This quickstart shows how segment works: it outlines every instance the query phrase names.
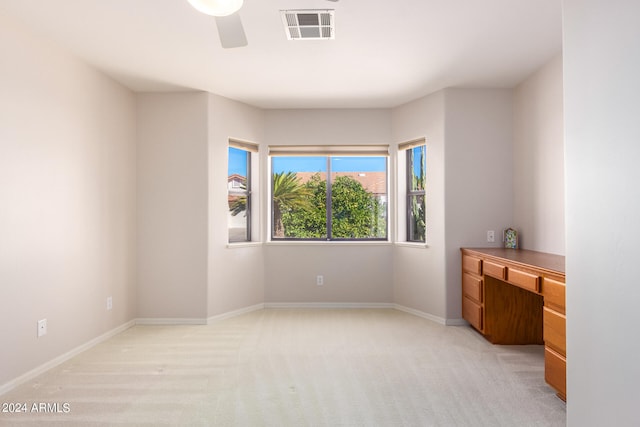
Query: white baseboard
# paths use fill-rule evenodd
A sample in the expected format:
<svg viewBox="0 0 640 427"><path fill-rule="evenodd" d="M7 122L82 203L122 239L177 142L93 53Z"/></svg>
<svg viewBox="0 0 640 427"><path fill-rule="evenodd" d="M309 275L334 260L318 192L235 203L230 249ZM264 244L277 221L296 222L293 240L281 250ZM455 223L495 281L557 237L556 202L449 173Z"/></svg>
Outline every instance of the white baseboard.
<svg viewBox="0 0 640 427"><path fill-rule="evenodd" d="M335 308L376 308L395 309L430 320L443 325L452 326L458 326L469 325L464 319L445 319L431 314L394 303L276 303L272 302L270 303L265 303L264 308Z"/></svg>
<svg viewBox="0 0 640 427"><path fill-rule="evenodd" d="M418 310L397 304L394 304L394 308L401 311L420 317L430 320L443 325L447 325L447 319L437 316Z"/></svg>
<svg viewBox="0 0 640 427"><path fill-rule="evenodd" d="M243 314L262 309L264 308L264 304L260 303L255 305L246 307L217 315L206 318L140 318L136 319L136 325L206 325Z"/></svg>
<svg viewBox="0 0 640 427"><path fill-rule="evenodd" d="M29 381L47 371L63 363L77 355L95 346L120 333L130 328L136 324L136 320L132 320L101 335L63 354L39 366L16 378L0 386L0 396L19 386Z"/></svg>
<svg viewBox="0 0 640 427"><path fill-rule="evenodd" d="M317 302L313 303L276 303L272 302L270 303L265 303L263 308L330 308L328 309L337 308L394 308L394 304L390 303L321 303Z"/></svg>
<svg viewBox="0 0 640 427"><path fill-rule="evenodd" d="M138 318L134 321L136 325L207 325L207 320L203 318Z"/></svg>
<svg viewBox="0 0 640 427"><path fill-rule="evenodd" d="M246 307L229 312L213 316L208 318L206 322L207 324L211 324L215 322L237 316L247 313L259 310L264 309L265 304L262 303Z"/></svg>
<svg viewBox="0 0 640 427"><path fill-rule="evenodd" d="M446 325L449 326L468 326L469 324L467 321L461 318L457 319L447 319L446 321Z"/></svg>

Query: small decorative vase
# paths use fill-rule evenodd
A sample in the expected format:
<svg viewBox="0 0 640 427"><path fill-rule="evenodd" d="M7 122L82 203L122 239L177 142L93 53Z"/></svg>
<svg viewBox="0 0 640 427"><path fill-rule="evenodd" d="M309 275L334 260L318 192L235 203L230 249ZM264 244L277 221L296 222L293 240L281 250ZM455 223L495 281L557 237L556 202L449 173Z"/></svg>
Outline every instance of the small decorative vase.
<svg viewBox="0 0 640 427"><path fill-rule="evenodd" d="M509 229L504 230L504 242L505 248L509 248L516 249L518 246L518 235L516 230L511 228L507 228Z"/></svg>

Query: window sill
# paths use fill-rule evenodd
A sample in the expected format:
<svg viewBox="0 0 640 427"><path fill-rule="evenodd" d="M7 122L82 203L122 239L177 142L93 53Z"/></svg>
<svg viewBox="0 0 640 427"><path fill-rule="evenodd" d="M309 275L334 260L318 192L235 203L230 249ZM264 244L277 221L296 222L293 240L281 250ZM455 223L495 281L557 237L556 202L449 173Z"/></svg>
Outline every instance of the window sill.
<svg viewBox="0 0 640 427"><path fill-rule="evenodd" d="M227 249L236 249L250 247L258 247L263 245L263 243L261 242L255 242L251 241L253 242L244 242L228 243L227 245Z"/></svg>
<svg viewBox="0 0 640 427"><path fill-rule="evenodd" d="M306 241L284 240L282 241L271 241L265 242L265 245L282 246L389 246L393 244L388 241Z"/></svg>
<svg viewBox="0 0 640 427"><path fill-rule="evenodd" d="M405 247L419 249L425 249L429 247L430 246L426 243L408 242L395 242L394 245L400 247Z"/></svg>

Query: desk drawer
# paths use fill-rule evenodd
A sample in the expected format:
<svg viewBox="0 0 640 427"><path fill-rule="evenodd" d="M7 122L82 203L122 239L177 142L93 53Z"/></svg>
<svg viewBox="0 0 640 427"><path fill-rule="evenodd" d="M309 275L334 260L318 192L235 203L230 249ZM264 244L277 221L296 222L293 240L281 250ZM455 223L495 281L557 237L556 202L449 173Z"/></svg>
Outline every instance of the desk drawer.
<svg viewBox="0 0 640 427"><path fill-rule="evenodd" d="M506 267L489 261L484 261L483 266L484 270L484 274L503 280L506 278Z"/></svg>
<svg viewBox="0 0 640 427"><path fill-rule="evenodd" d="M462 278L462 284L463 294L472 299L478 302L482 302L482 279L465 272Z"/></svg>
<svg viewBox="0 0 640 427"><path fill-rule="evenodd" d="M545 378L546 382L558 391L561 398L566 399L566 358L560 355L549 348L545 348Z"/></svg>
<svg viewBox="0 0 640 427"><path fill-rule="evenodd" d="M566 355L566 316L564 315L544 307L543 314L543 330L545 345L551 348L562 355Z"/></svg>
<svg viewBox="0 0 640 427"><path fill-rule="evenodd" d="M525 289L531 291L538 293L539 291L540 277L536 275L515 269L509 267L508 272L508 280L509 282Z"/></svg>
<svg viewBox="0 0 640 427"><path fill-rule="evenodd" d="M544 304L549 307L558 312L565 313L565 293L566 287L564 283L548 278L544 278L542 286L542 293L544 297Z"/></svg>
<svg viewBox="0 0 640 427"><path fill-rule="evenodd" d="M462 260L462 264L463 270L477 275L482 275L482 260L468 255L463 255Z"/></svg>
<svg viewBox="0 0 640 427"><path fill-rule="evenodd" d="M462 310L463 318L469 322L473 327L482 332L483 325L482 318L482 306L476 303L467 297L465 296L463 299L463 304Z"/></svg>

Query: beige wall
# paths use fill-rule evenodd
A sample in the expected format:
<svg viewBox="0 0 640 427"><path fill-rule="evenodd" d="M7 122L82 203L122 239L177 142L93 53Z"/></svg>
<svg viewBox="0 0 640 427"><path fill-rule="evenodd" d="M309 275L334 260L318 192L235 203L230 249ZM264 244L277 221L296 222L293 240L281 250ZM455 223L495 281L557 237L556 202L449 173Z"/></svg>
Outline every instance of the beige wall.
<svg viewBox="0 0 640 427"><path fill-rule="evenodd" d="M563 0L564 42L564 93L566 198L567 352L569 359L567 366L567 420L570 427L614 425L627 427L638 425L640 339L636 328L640 323L638 272L640 219L640 119L640 52L638 48L640 3L632 1L611 2L606 0Z"/></svg>
<svg viewBox="0 0 640 427"><path fill-rule="evenodd" d="M350 304L384 303L389 304L393 302L393 280L392 247L388 244L315 244L311 243L289 244L278 243L265 246L265 303L337 303ZM320 287L316 283L316 275L324 275L324 284Z"/></svg>
<svg viewBox="0 0 640 427"><path fill-rule="evenodd" d="M135 228L135 103L133 94L83 63L32 34L0 14L0 376L0 386L135 318L136 314L135 285L136 277ZM36 336L37 320L48 319L48 334L40 338ZM113 297L113 310L106 311L106 298Z"/></svg>
<svg viewBox="0 0 640 427"><path fill-rule="evenodd" d="M227 219L228 215L227 190L228 160L228 139L232 138L247 142L260 143L264 138L264 112L260 109L210 93L208 97L209 157L209 214L211 219L209 229L209 238L208 317L264 303L264 282L263 249L261 244L247 246L243 244L228 245ZM261 238L264 214L260 179L264 174L259 155L254 157L253 168L255 186L252 190L253 205L253 218L258 219L252 223L252 239L259 242Z"/></svg>
<svg viewBox="0 0 640 427"><path fill-rule="evenodd" d="M207 316L208 236L208 94L193 93L141 94L137 95L138 140L137 189L138 193L137 216L138 266L138 317L150 319L163 318L204 320Z"/></svg>
<svg viewBox="0 0 640 427"><path fill-rule="evenodd" d="M512 113L512 91L507 89L447 89L445 96L446 109L445 126L445 200L446 221L445 225L446 253L446 319L461 319L461 290L460 247L501 246L501 230L513 224ZM486 234L487 230L495 230L496 239L494 243L487 242Z"/></svg>
<svg viewBox="0 0 640 427"><path fill-rule="evenodd" d="M562 69L562 56L559 55L517 87L514 93L514 172L513 176L514 190L514 226L519 232L519 239L522 248L559 254L565 253L564 195L564 159Z"/></svg>
<svg viewBox="0 0 640 427"><path fill-rule="evenodd" d="M387 243L375 244L291 244L283 242L274 242L265 245L265 303L293 302L322 303L330 302L393 303L393 264L391 248ZM266 110L265 115L265 145L292 144L389 144L391 140L391 110L354 110ZM325 284L321 287L316 285L316 275L325 275ZM267 183L263 183L265 194Z"/></svg>
<svg viewBox="0 0 640 427"><path fill-rule="evenodd" d="M394 142L401 142L425 136L427 141L427 248L399 244L395 249L394 258L395 262L394 297L397 304L428 314L443 322L456 323L461 319L460 261L459 248L463 246L500 246L500 230L510 225L512 220L512 166L511 132L512 103L510 90L447 89L393 110ZM497 241L490 245L486 240L486 230L496 230Z"/></svg>
<svg viewBox="0 0 640 427"><path fill-rule="evenodd" d="M389 144L391 133L391 111L387 109L313 109L285 110L265 110L266 123L265 134L265 144L270 145L351 145L374 144Z"/></svg>
<svg viewBox="0 0 640 427"><path fill-rule="evenodd" d="M402 306L423 312L444 320L446 315L445 308L445 249L444 169L445 143L444 139L445 101L444 90L436 93L393 109L392 116L393 142L396 144L424 137L427 145L427 172L426 176L428 192L426 209L427 213L427 247L418 245L396 245L393 251L394 273L394 302ZM398 163L404 162L404 156L399 152ZM404 234L404 227L399 227L398 234ZM404 224L403 220L399 218L400 222Z"/></svg>
<svg viewBox="0 0 640 427"><path fill-rule="evenodd" d="M215 95L195 93L138 94L138 244L139 260L138 289L139 298L138 316L148 320L204 321L210 317L262 303L264 298L262 249L259 245L227 247L227 151L229 138L259 143L262 138L262 110ZM258 187L254 195L259 208L261 195ZM254 212L259 219L260 210ZM256 227L256 236L261 231Z"/></svg>

